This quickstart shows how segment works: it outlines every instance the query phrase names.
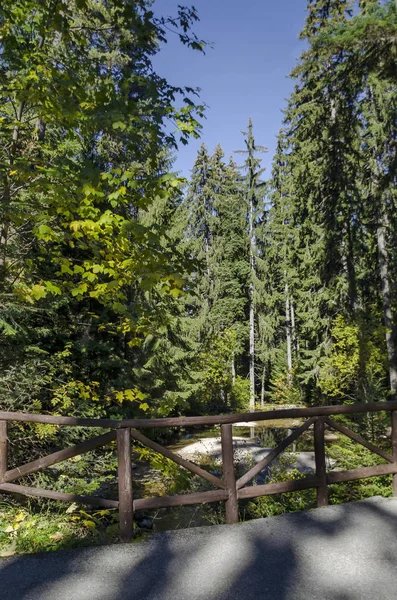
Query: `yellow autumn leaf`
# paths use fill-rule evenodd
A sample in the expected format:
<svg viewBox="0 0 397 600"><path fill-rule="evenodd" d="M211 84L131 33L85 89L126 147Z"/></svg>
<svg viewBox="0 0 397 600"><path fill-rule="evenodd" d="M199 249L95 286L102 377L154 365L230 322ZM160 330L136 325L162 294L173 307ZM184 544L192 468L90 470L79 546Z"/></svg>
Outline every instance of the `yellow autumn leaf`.
<svg viewBox="0 0 397 600"><path fill-rule="evenodd" d="M18 523L26 519L26 515L25 513L21 511L16 515L14 520Z"/></svg>

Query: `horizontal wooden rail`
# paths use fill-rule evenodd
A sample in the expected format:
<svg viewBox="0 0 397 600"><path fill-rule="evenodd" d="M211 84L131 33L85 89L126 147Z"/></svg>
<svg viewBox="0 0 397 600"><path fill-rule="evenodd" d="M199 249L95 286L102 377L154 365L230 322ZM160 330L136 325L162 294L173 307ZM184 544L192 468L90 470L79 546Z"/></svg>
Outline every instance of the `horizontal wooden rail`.
<svg viewBox="0 0 397 600"><path fill-rule="evenodd" d="M238 499L245 499L263 496L297 491L311 488L315 488L321 485L321 482L319 478L315 476L309 476L301 479L253 486L246 487L242 489L238 490Z"/></svg>
<svg viewBox="0 0 397 600"><path fill-rule="evenodd" d="M230 424L241 422L257 422L269 420L286 419L336 415L387 411L388 413L397 409L397 401L379 402L365 404L361 403L357 404L287 409L282 409L260 412L237 414L191 417L180 417L149 419L131 419L123 420L79 418L0 411L0 420L45 423L57 425L87 427L98 427L116 429L129 427L138 429L147 428L154 428L200 426Z"/></svg>
<svg viewBox="0 0 397 600"><path fill-rule="evenodd" d="M351 470L331 472L327 474L327 482L330 484L351 481L366 478L397 473L397 465L393 464L383 464L385 465L380 465L351 469Z"/></svg>
<svg viewBox="0 0 397 600"><path fill-rule="evenodd" d="M0 492L21 494L25 496L40 497L69 502L73 502L93 505L95 506L107 508L118 508L120 502L113 500L106 499L89 496L84 496L73 494L54 491L38 488L28 487L10 483L0 483Z"/></svg>
<svg viewBox="0 0 397 600"><path fill-rule="evenodd" d="M120 420L104 419L91 419L7 412L0 411L0 492L41 497L69 502L77 502L108 508L118 508L120 516L120 532L122 541L129 541L132 536L134 511L166 508L223 501L226 509L226 522L231 523L238 522L238 501L272 494L287 493L312 488L317 489L317 506L325 506L328 502L328 485L383 475L393 475L393 493L397 496L397 402L380 403L274 410L263 412L195 417ZM119 501L82 495L70 494L13 484L14 480L109 443L117 439ZM209 482L218 489L181 495L132 499L131 441L142 444ZM110 429L107 433L37 459L19 467L8 470L8 423L13 421L52 424L60 426L91 427ZM145 436L138 430L167 427L208 426L220 424L223 467L222 479ZM232 424L292 418L307 419L264 458L236 481L234 464ZM247 486L250 481L264 469L312 425L314 434L315 474L296 480ZM341 471L327 472L324 433L325 426L335 429L379 456L389 463ZM332 415L367 413L381 411L392 412L392 454L388 453L349 428L330 419Z"/></svg>
<svg viewBox="0 0 397 600"><path fill-rule="evenodd" d="M134 510L147 510L199 504L203 504L220 501L224 501L228 499L228 493L224 490L212 490L205 492L201 492L171 496L147 498L138 499L134 500Z"/></svg>
<svg viewBox="0 0 397 600"><path fill-rule="evenodd" d="M0 411L0 421L14 421L30 423L36 423L51 424L61 426L86 427L95 427L107 429L116 429L121 428L121 420L70 417L25 413L10 412Z"/></svg>

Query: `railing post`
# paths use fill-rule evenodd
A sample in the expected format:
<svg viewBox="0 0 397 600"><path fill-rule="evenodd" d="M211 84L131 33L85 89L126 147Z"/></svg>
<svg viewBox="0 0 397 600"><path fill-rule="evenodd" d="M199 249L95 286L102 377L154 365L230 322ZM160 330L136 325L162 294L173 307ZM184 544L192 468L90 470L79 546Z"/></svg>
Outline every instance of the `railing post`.
<svg viewBox="0 0 397 600"><path fill-rule="evenodd" d="M8 449L7 426L7 421L2 420L0 423L0 481L4 481L3 480L8 467Z"/></svg>
<svg viewBox="0 0 397 600"><path fill-rule="evenodd" d="M120 542L130 542L132 538L133 528L133 505L132 482L131 457L131 436L130 428L117 429L118 472L119 511L120 533Z"/></svg>
<svg viewBox="0 0 397 600"><path fill-rule="evenodd" d="M396 466L397 466L397 411L395 410L391 412L392 428L392 452ZM397 496L397 474L393 474L393 496Z"/></svg>
<svg viewBox="0 0 397 600"><path fill-rule="evenodd" d="M223 477L226 484L226 490L229 495L229 497L225 504L226 512L226 524L238 523L238 505L236 485L233 456L233 445L232 424L222 424L221 429L222 456L223 462Z"/></svg>
<svg viewBox="0 0 397 600"><path fill-rule="evenodd" d="M328 493L326 469L325 454L324 431L324 419L320 417L315 421L314 428L314 447L315 453L316 475L320 481L320 485L317 489L317 507L328 506Z"/></svg>

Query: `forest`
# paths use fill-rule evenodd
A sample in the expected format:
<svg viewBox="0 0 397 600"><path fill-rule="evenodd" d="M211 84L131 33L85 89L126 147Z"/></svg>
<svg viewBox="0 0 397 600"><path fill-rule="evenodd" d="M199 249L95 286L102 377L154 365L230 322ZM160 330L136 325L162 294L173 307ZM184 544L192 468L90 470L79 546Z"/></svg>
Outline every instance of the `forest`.
<svg viewBox="0 0 397 600"><path fill-rule="evenodd" d="M300 37L305 47L291 75L295 86L285 108L271 173L261 167L267 139L259 139L249 114L239 153L229 159L220 145L208 149L204 138L187 180L172 168L178 148L200 137L206 101L195 88L172 85L156 73L152 60L171 35L207 61L207 43L193 33L200 16L194 7L179 7L176 16L159 16L149 0L4 0L0 9L0 410L84 417L141 418L245 412L269 405L315 406L397 400L397 1L309 0ZM11 430L11 457L16 463L82 438L84 431L21 423ZM87 484L87 464L80 472L55 481L60 489Z"/></svg>

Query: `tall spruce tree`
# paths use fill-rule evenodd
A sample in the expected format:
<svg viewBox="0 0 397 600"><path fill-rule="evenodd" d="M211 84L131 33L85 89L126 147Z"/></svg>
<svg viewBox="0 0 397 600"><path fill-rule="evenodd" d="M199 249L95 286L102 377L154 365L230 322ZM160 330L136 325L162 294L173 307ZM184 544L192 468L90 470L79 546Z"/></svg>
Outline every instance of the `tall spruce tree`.
<svg viewBox="0 0 397 600"><path fill-rule="evenodd" d="M246 159L242 168L243 173L242 182L242 189L246 205L249 247L249 350L250 410L254 410L255 406L256 393L255 360L256 316L256 288L255 284L257 279L256 258L257 253L256 232L257 225L262 221L264 214L264 206L263 202L264 192L264 182L260 179L265 170L260 167L261 159L257 158L257 153L265 152L265 148L256 144L253 133L253 127L251 117L248 124L248 131L244 133L246 149L238 152L245 155Z"/></svg>
<svg viewBox="0 0 397 600"><path fill-rule="evenodd" d="M189 309L191 313L191 330L198 346L198 361L207 390L202 392L209 403L208 389L217 397L210 400L215 406L231 406L235 398L235 385L244 369L244 360L246 341L246 322L248 309L249 247L246 231L246 210L241 194L237 169L233 161L225 162L222 148L218 145L212 155L202 145L195 162L189 187L183 204L186 222L186 244L198 265L192 281L196 291L189 300ZM216 362L211 364L211 354ZM209 376L212 371L213 379Z"/></svg>
<svg viewBox="0 0 397 600"><path fill-rule="evenodd" d="M361 3L361 14L351 17L349 3L314 1L308 4L308 17L302 36L309 44L293 74L298 82L289 102L273 171L273 203L270 236L277 240L277 229L285 229L283 237L292 241L286 254L285 274L296 273L285 285L285 304L291 320L286 337L290 346L295 329L295 349L299 351L299 380L306 385L305 391L314 401L330 391L328 375L339 370L339 376L351 382L343 387L346 393L365 400L371 397L374 378L371 374L371 338L379 328L378 316L383 302L392 392L395 387L395 359L391 256L394 225L390 211L395 167L391 159L395 127L395 112L392 99L396 81L390 78L391 62L384 45L385 39L392 40L391 33L395 17L395 5L389 2L384 8L373 2ZM354 375L342 375L343 369L335 367L340 337L341 318L346 325L346 336L350 322L357 336L357 368ZM368 37L369 31L374 38L378 28L381 50ZM373 53L383 56L377 67L373 59ZM290 292L295 300L295 310L291 311Z"/></svg>

